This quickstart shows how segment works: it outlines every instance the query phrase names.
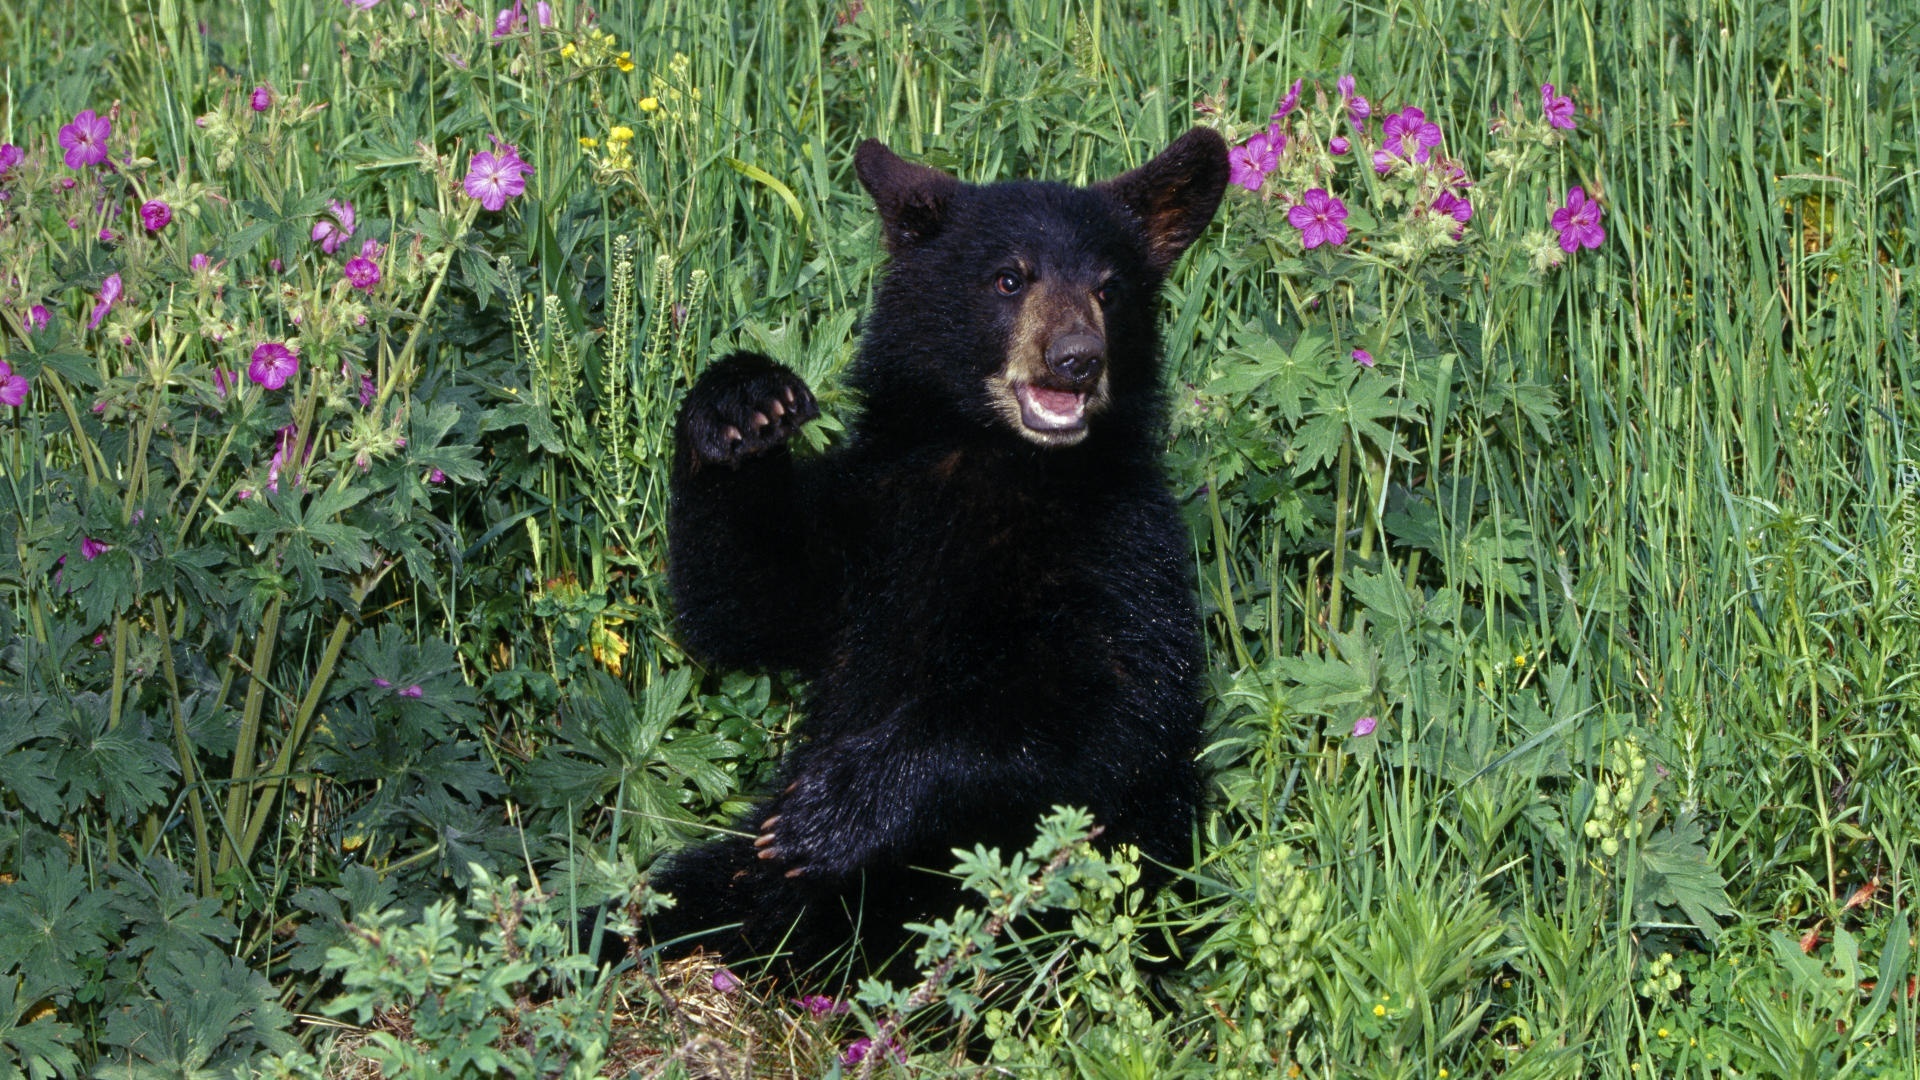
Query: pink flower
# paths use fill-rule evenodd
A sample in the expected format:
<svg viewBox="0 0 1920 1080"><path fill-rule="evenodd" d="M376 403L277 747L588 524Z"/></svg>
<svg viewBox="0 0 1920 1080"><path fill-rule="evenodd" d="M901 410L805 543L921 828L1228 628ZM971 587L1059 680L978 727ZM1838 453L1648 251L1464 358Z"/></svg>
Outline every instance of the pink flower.
<svg viewBox="0 0 1920 1080"><path fill-rule="evenodd" d="M122 278L117 272L106 277L102 283L96 304L92 311L88 326L90 330L97 329L114 304L121 297L123 290Z"/></svg>
<svg viewBox="0 0 1920 1080"><path fill-rule="evenodd" d="M9 365L5 361L0 361L0 403L16 408L23 404L30 390L30 381L24 377L13 373Z"/></svg>
<svg viewBox="0 0 1920 1080"><path fill-rule="evenodd" d="M1288 210L1288 223L1301 230L1304 246L1309 250L1322 244L1342 244L1347 237L1349 231L1343 223L1349 212L1341 200L1330 195L1324 188L1313 188L1304 193L1300 202Z"/></svg>
<svg viewBox="0 0 1920 1080"><path fill-rule="evenodd" d="M1328 148L1330 153L1336 156L1346 155L1350 149L1350 141L1344 136L1335 136L1329 140Z"/></svg>
<svg viewBox="0 0 1920 1080"><path fill-rule="evenodd" d="M1292 112L1297 107L1301 88L1303 80L1296 79L1282 99L1272 119L1277 120L1283 118Z"/></svg>
<svg viewBox="0 0 1920 1080"><path fill-rule="evenodd" d="M431 469L427 479L428 483L437 485L445 483L446 477L443 471L437 467Z"/></svg>
<svg viewBox="0 0 1920 1080"><path fill-rule="evenodd" d="M252 354L247 374L251 380L269 390L279 390L298 371L298 357L285 344L277 342L265 342L256 347Z"/></svg>
<svg viewBox="0 0 1920 1080"><path fill-rule="evenodd" d="M468 173L464 179L464 190L472 198L477 199L486 210L497 211L503 209L508 200L523 194L526 184L525 178L533 172L533 167L518 156L516 147L493 136L494 152L483 151L473 155Z"/></svg>
<svg viewBox="0 0 1920 1080"><path fill-rule="evenodd" d="M98 239L103 243L109 244L116 243L119 239L117 235L107 228L103 227L98 231Z"/></svg>
<svg viewBox="0 0 1920 1080"><path fill-rule="evenodd" d="M1541 86L1541 91L1543 111L1551 127L1569 130L1575 129L1574 105L1569 97L1556 94L1554 84L1546 83Z"/></svg>
<svg viewBox="0 0 1920 1080"><path fill-rule="evenodd" d="M363 410L372 402L377 393L376 385L370 376L362 375L360 380L359 405Z"/></svg>
<svg viewBox="0 0 1920 1080"><path fill-rule="evenodd" d="M380 688L390 688L392 685L391 681L384 678L376 676L373 681L376 686Z"/></svg>
<svg viewBox="0 0 1920 1080"><path fill-rule="evenodd" d="M371 10L380 0L343 0L348 6L362 10Z"/></svg>
<svg viewBox="0 0 1920 1080"><path fill-rule="evenodd" d="M1352 731L1352 737L1359 738L1369 736L1375 731L1377 724L1375 717L1367 716L1358 719L1354 724Z"/></svg>
<svg viewBox="0 0 1920 1080"><path fill-rule="evenodd" d="M172 216L171 208L166 202L157 199L146 202L138 209L143 226L150 232L158 232L171 222Z"/></svg>
<svg viewBox="0 0 1920 1080"><path fill-rule="evenodd" d="M1429 160L1432 149L1441 143L1443 136L1438 125L1426 120L1424 110L1409 105L1399 112L1388 116L1383 123L1383 147L1387 152L1404 157L1410 156L1423 165ZM1414 143L1410 152L1405 143L1410 139Z"/></svg>
<svg viewBox="0 0 1920 1080"><path fill-rule="evenodd" d="M24 320L26 327L30 333L35 333L46 328L50 322L50 314L44 305L35 304L27 312Z"/></svg>
<svg viewBox="0 0 1920 1080"><path fill-rule="evenodd" d="M1469 200L1452 192L1443 190L1433 201L1432 210L1437 214L1449 216L1463 225L1472 219L1473 209ZM1454 238L1459 239L1464 232L1463 228L1454 230Z"/></svg>
<svg viewBox="0 0 1920 1080"><path fill-rule="evenodd" d="M381 279L380 270L374 262L363 256L356 256L345 264L343 271L348 282L354 288L370 292Z"/></svg>
<svg viewBox="0 0 1920 1080"><path fill-rule="evenodd" d="M1551 225L1558 233L1558 242L1563 251L1572 253L1582 246L1591 249L1596 248L1605 240L1605 229L1599 224L1604 212L1598 202L1589 200L1581 187L1577 186L1570 189L1565 205L1552 213Z"/></svg>
<svg viewBox="0 0 1920 1080"><path fill-rule="evenodd" d="M1230 173L1229 182L1245 187L1249 191L1258 191L1267 174L1277 167L1279 154L1285 144L1285 136L1271 130L1250 137L1245 144L1233 148L1229 153Z"/></svg>
<svg viewBox="0 0 1920 1080"><path fill-rule="evenodd" d="M356 216L352 204L343 200L330 200L328 207L329 217L323 216L317 220L311 231L311 239L319 244L325 253L331 255L354 233Z"/></svg>
<svg viewBox="0 0 1920 1080"><path fill-rule="evenodd" d="M815 994L800 998L794 999L794 1003L804 1007L812 1018L817 1019L828 1016L846 1014L849 1010L849 1005L845 1002L838 1001L826 995Z"/></svg>
<svg viewBox="0 0 1920 1080"><path fill-rule="evenodd" d="M108 161L107 140L112 132L109 119L97 116L93 110L84 110L76 115L73 121L58 130L58 143L66 150L64 161L68 167L76 170Z"/></svg>
<svg viewBox="0 0 1920 1080"><path fill-rule="evenodd" d="M547 0L540 0L536 4L537 23L543 28L551 27L553 19L551 7Z"/></svg>
<svg viewBox="0 0 1920 1080"><path fill-rule="evenodd" d="M0 177L4 177L6 173L23 160L24 154L20 148L10 143L0 143Z"/></svg>
<svg viewBox="0 0 1920 1080"><path fill-rule="evenodd" d="M516 0L511 7L500 10L496 17L492 38L498 40L509 35L525 22L522 6L522 0Z"/></svg>
<svg viewBox="0 0 1920 1080"><path fill-rule="evenodd" d="M859 1064L875 1049L874 1041L868 1037L862 1037L849 1044L841 1054L842 1066L849 1067ZM889 1038L885 1046L885 1052L899 1063L904 1063L907 1059L906 1053L897 1040Z"/></svg>
<svg viewBox="0 0 1920 1080"><path fill-rule="evenodd" d="M423 697L423 690L421 686L415 684L398 691L398 696L416 699Z"/></svg>
<svg viewBox="0 0 1920 1080"><path fill-rule="evenodd" d="M723 967L716 970L712 975L711 982L713 989L724 994L734 993L741 989L743 984L739 978L727 968Z"/></svg>
<svg viewBox="0 0 1920 1080"><path fill-rule="evenodd" d="M249 98L250 109L256 112L265 112L270 108L273 100L273 94L271 88L266 85L258 85L252 91Z"/></svg>
<svg viewBox="0 0 1920 1080"><path fill-rule="evenodd" d="M81 555L88 561L93 561L100 555L112 549L109 545L91 538L83 536L80 546Z"/></svg>
<svg viewBox="0 0 1920 1080"><path fill-rule="evenodd" d="M1361 366L1369 369L1375 367L1375 361L1371 354L1365 349L1357 348L1352 351L1351 356L1353 360Z"/></svg>
<svg viewBox="0 0 1920 1080"><path fill-rule="evenodd" d="M213 381L218 394L222 399L226 398L237 383L237 378L231 374L223 367L216 367L213 372Z"/></svg>

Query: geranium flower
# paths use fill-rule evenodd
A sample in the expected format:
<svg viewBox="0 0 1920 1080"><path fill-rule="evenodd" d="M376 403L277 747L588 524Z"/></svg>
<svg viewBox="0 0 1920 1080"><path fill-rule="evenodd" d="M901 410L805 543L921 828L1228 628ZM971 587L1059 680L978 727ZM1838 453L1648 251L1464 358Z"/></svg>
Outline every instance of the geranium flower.
<svg viewBox="0 0 1920 1080"><path fill-rule="evenodd" d="M1229 182L1255 192L1261 187L1266 175L1277 167L1279 153L1285 146L1285 136L1271 130L1250 137L1245 144L1233 148L1229 153L1230 173Z"/></svg>
<svg viewBox="0 0 1920 1080"><path fill-rule="evenodd" d="M1302 80L1297 79L1291 86L1279 104L1277 111L1273 115L1274 121L1283 118L1289 114L1297 107L1302 84Z"/></svg>
<svg viewBox="0 0 1920 1080"><path fill-rule="evenodd" d="M1300 202L1288 210L1288 223L1301 230L1304 247L1310 249L1325 244L1342 244L1347 237L1349 231L1343 223L1349 212L1341 200L1330 195L1324 188L1313 188L1304 193Z"/></svg>
<svg viewBox="0 0 1920 1080"><path fill-rule="evenodd" d="M1442 143L1443 135L1438 125L1426 120L1424 111L1416 107L1408 106L1398 113L1390 114L1383 123L1383 147L1388 153L1410 158L1422 164L1429 160L1432 149ZM1410 150L1407 145L1409 139L1414 144Z"/></svg>
<svg viewBox="0 0 1920 1080"><path fill-rule="evenodd" d="M1328 148L1330 153L1336 156L1346 155L1350 149L1350 141L1344 136L1335 136L1329 140Z"/></svg>
<svg viewBox="0 0 1920 1080"><path fill-rule="evenodd" d="M0 177L4 177L6 173L23 160L25 154L19 147L9 143L0 143Z"/></svg>
<svg viewBox="0 0 1920 1080"><path fill-rule="evenodd" d="M50 322L50 313L44 305L35 304L27 311L24 322L29 333L35 333L46 328Z"/></svg>
<svg viewBox="0 0 1920 1080"><path fill-rule="evenodd" d="M1373 368L1375 365L1375 361L1371 354L1365 349L1357 348L1352 351L1351 356L1354 361L1361 366L1367 368Z"/></svg>
<svg viewBox="0 0 1920 1080"><path fill-rule="evenodd" d="M1376 730L1377 722L1374 717L1368 716L1359 719L1355 722L1352 731L1352 737L1358 738L1370 735Z"/></svg>
<svg viewBox="0 0 1920 1080"><path fill-rule="evenodd" d="M158 232L171 222L172 215L171 208L166 202L157 199L146 202L138 209L143 226L150 232Z"/></svg>
<svg viewBox="0 0 1920 1080"><path fill-rule="evenodd" d="M259 112L265 112L271 107L273 96L270 86L264 85L258 85L251 92L249 102L252 111Z"/></svg>
<svg viewBox="0 0 1920 1080"><path fill-rule="evenodd" d="M841 1053L842 1066L851 1067L860 1063L875 1049L874 1041L869 1037L863 1037L853 1041ZM896 1039L889 1038L884 1048L885 1052L899 1063L905 1063L907 1055Z"/></svg>
<svg viewBox="0 0 1920 1080"><path fill-rule="evenodd" d="M73 121L59 129L58 142L66 151L64 159L67 166L76 170L108 161L107 140L112 132L109 119L97 116L93 110L84 110L76 115Z"/></svg>
<svg viewBox="0 0 1920 1080"><path fill-rule="evenodd" d="M88 561L93 561L100 555L111 549L110 545L83 535L80 546L81 555Z"/></svg>
<svg viewBox="0 0 1920 1080"><path fill-rule="evenodd" d="M828 1016L846 1014L849 1010L849 1004L825 995L815 994L801 998L793 999L795 1003L806 1009L812 1018L818 1019Z"/></svg>
<svg viewBox="0 0 1920 1080"><path fill-rule="evenodd" d="M123 285L121 277L117 272L104 278L88 324L89 329L98 329L107 314L123 293Z"/></svg>
<svg viewBox="0 0 1920 1080"><path fill-rule="evenodd" d="M497 13L492 38L496 40L506 37L517 29L517 24L524 24L525 19L521 0L516 0L510 8L502 9Z"/></svg>
<svg viewBox="0 0 1920 1080"><path fill-rule="evenodd" d="M1574 105L1569 97L1556 94L1554 84L1546 83L1541 86L1543 111L1552 127L1570 130L1575 127L1574 116Z"/></svg>
<svg viewBox="0 0 1920 1080"><path fill-rule="evenodd" d="M342 200L329 200L327 215L320 217L312 228L311 239L319 244L326 254L332 255L341 244L350 239L355 230L356 215L352 203Z"/></svg>
<svg viewBox="0 0 1920 1080"><path fill-rule="evenodd" d="M1577 186L1570 189L1565 205L1552 213L1551 225L1558 233L1558 244L1563 251L1571 253L1583 246L1590 249L1596 248L1605 240L1605 229L1599 224L1604 211L1596 201L1589 200L1581 187Z"/></svg>
<svg viewBox="0 0 1920 1080"><path fill-rule="evenodd" d="M348 261L343 268L344 275L353 288L370 292L381 279L381 274L377 264L363 256L356 256Z"/></svg>
<svg viewBox="0 0 1920 1080"><path fill-rule="evenodd" d="M371 10L380 0L342 0L349 6L361 10Z"/></svg>
<svg viewBox="0 0 1920 1080"><path fill-rule="evenodd" d="M533 172L533 167L518 156L516 147L493 136L493 152L482 151L473 155L468 173L464 179L464 190L472 198L477 199L486 210L495 211L503 209L508 200L522 194L525 189L525 177Z"/></svg>
<svg viewBox="0 0 1920 1080"><path fill-rule="evenodd" d="M30 390L30 381L24 377L14 373L6 362L0 360L0 403L16 408L23 404Z"/></svg>
<svg viewBox="0 0 1920 1080"><path fill-rule="evenodd" d="M269 390L277 390L283 387L289 378L296 374L298 369L298 356L283 343L275 342L265 342L256 347L252 354L247 374L251 380Z"/></svg>
<svg viewBox="0 0 1920 1080"><path fill-rule="evenodd" d="M1449 216L1463 225L1472 219L1473 208L1470 201L1449 191L1443 191L1433 200L1432 209L1436 214ZM1459 239L1464 232L1463 228L1454 230L1454 238Z"/></svg>

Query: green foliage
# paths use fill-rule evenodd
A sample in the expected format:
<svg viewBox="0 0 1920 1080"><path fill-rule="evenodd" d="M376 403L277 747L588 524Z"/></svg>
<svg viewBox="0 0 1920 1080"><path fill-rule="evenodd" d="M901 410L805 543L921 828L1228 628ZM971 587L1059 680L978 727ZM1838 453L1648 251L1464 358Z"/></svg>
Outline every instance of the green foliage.
<svg viewBox="0 0 1920 1080"><path fill-rule="evenodd" d="M631 892L633 866L746 806L781 750L799 699L779 676L700 671L678 650L660 576L673 398L706 358L737 344L790 362L822 391L815 445L837 438L850 402L838 386L881 252L850 153L867 136L972 179L1097 180L1138 163L1193 121L1244 141L1301 78L1289 155L1255 194L1238 188L1166 286L1171 475L1192 527L1210 654L1214 805L1179 889L1150 895L1136 864L1074 843L1086 824L1055 818L1028 852L963 856L986 906L929 928L930 998L871 987L878 1025L969 1014L997 1065L1093 1076L1268 1075L1915 1075L1911 836L1920 834L1916 394L1917 22L1900 4L1733 8L1636 0L1600 14L1569 4L1232 5L866 3L553 7L495 39L492 12L413 4L148 5L0 5L0 139L25 151L0 179L0 360L29 386L20 406L0 404L0 1076L312 1074L334 1048L290 1011L386 1024L369 1048L393 1071L614 1071L605 998L555 944L569 919L499 882L532 869L579 909ZM1369 168L1384 114L1414 104L1446 132L1435 152L1473 177L1469 227L1433 210L1433 173ZM460 180L496 136L533 166L524 194L483 211ZM1314 186L1346 201L1350 239L1306 250L1287 207ZM113 117L112 167L67 168L56 132L84 108ZM1603 246L1562 253L1548 223L1574 184L1605 207ZM631 1016L659 1046L693 1044L653 985ZM290 343L301 367L276 391L247 378L253 349ZM330 253L312 235L340 200L356 207L354 236ZM1368 135L1349 126L1335 78L1349 72L1374 108ZM1536 101L1546 81L1575 101L1575 129L1550 128ZM371 239L380 282L358 290L342 268ZM173 221L150 232L137 207L157 198ZM93 318L111 274L123 294Z"/></svg>

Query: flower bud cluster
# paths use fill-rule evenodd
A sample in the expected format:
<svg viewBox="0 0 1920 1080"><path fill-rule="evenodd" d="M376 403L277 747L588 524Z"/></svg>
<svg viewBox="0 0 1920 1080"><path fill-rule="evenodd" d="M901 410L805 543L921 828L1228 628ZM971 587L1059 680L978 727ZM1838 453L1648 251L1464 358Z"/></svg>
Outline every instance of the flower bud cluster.
<svg viewBox="0 0 1920 1080"><path fill-rule="evenodd" d="M1659 1004L1668 1003L1685 982L1682 974L1673 966L1674 958L1671 952L1663 952L1656 958L1647 961L1645 975L1636 987L1637 995Z"/></svg>
<svg viewBox="0 0 1920 1080"><path fill-rule="evenodd" d="M1318 931L1326 908L1326 893L1289 845L1278 844L1262 849L1252 869L1251 902L1224 931L1236 939L1236 951L1246 966L1240 1025L1222 1032L1224 1076L1270 1076L1273 1062L1283 1056L1292 1031L1305 1019L1311 1003L1306 993L1316 968L1307 945Z"/></svg>
<svg viewBox="0 0 1920 1080"><path fill-rule="evenodd" d="M1618 855L1622 840L1638 839L1644 832L1644 824L1635 814L1646 781L1648 760L1636 737L1630 735L1614 741L1610 749L1608 776L1596 782L1592 807L1582 830L1588 839L1597 841L1602 854L1610 860Z"/></svg>

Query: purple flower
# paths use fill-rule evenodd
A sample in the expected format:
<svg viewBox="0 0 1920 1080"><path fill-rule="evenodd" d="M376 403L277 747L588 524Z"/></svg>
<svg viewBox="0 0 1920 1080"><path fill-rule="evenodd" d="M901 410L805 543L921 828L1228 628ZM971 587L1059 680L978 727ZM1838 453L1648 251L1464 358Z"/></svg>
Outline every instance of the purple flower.
<svg viewBox="0 0 1920 1080"><path fill-rule="evenodd" d="M330 200L327 213L331 216L321 216L311 230L311 239L319 244L325 253L331 255L354 233L356 216L352 204L343 200Z"/></svg>
<svg viewBox="0 0 1920 1080"><path fill-rule="evenodd" d="M1345 136L1335 136L1329 140L1328 148L1330 153L1336 156L1346 155L1350 149L1350 142Z"/></svg>
<svg viewBox="0 0 1920 1080"><path fill-rule="evenodd" d="M24 154L20 148L10 143L0 143L0 177L4 177L4 175L23 160Z"/></svg>
<svg viewBox="0 0 1920 1080"><path fill-rule="evenodd" d="M552 9L547 0L540 0L536 4L536 14L538 25L543 28L552 27Z"/></svg>
<svg viewBox="0 0 1920 1080"><path fill-rule="evenodd" d="M1463 225L1472 219L1473 208L1469 200L1450 191L1443 190L1433 201L1432 210L1437 214L1449 216ZM1454 236L1458 238L1463 230L1456 230Z"/></svg>
<svg viewBox="0 0 1920 1080"><path fill-rule="evenodd" d="M714 990L724 994L732 994L741 989L743 984L739 978L727 968L721 967L714 971L711 980L711 984Z"/></svg>
<svg viewBox="0 0 1920 1080"><path fill-rule="evenodd" d="M213 372L213 379L216 390L219 396L224 399L237 384L237 378L231 374L223 367L216 367Z"/></svg>
<svg viewBox="0 0 1920 1080"><path fill-rule="evenodd" d="M273 100L273 94L271 88L266 85L258 85L251 92L249 102L251 109L256 112L265 112L270 108Z"/></svg>
<svg viewBox="0 0 1920 1080"><path fill-rule="evenodd" d="M24 322L29 333L35 333L46 328L50 322L50 314L44 305L35 304L27 311Z"/></svg>
<svg viewBox="0 0 1920 1080"><path fill-rule="evenodd" d="M482 151L473 155L468 173L464 179L464 190L472 198L477 199L486 210L495 211L503 209L508 200L523 194L526 185L525 178L533 172L533 167L518 156L516 147L493 136L493 152Z"/></svg>
<svg viewBox="0 0 1920 1080"><path fill-rule="evenodd" d="M843 1066L850 1067L861 1063L874 1049L874 1041L869 1037L863 1037L852 1041L841 1053L841 1062ZM896 1062L903 1063L907 1060L906 1052L895 1039L889 1038L884 1049Z"/></svg>
<svg viewBox="0 0 1920 1080"><path fill-rule="evenodd" d="M1279 151L1284 148L1286 136L1270 131L1253 135L1245 144L1233 148L1229 153L1230 173L1229 182L1245 187L1248 191L1258 191L1266 175L1277 167Z"/></svg>
<svg viewBox="0 0 1920 1080"><path fill-rule="evenodd" d="M100 555L111 549L108 544L83 536L80 545L81 555L88 561L93 561Z"/></svg>
<svg viewBox="0 0 1920 1080"><path fill-rule="evenodd" d="M391 681L384 678L376 676L373 681L376 686L380 688L390 688L392 685Z"/></svg>
<svg viewBox="0 0 1920 1080"><path fill-rule="evenodd" d="M97 329L113 305L123 294L123 285L121 277L117 272L104 278L88 325L88 329Z"/></svg>
<svg viewBox="0 0 1920 1080"><path fill-rule="evenodd" d="M359 407L365 410L378 393L376 385L370 376L362 375L360 380L359 401Z"/></svg>
<svg viewBox="0 0 1920 1080"><path fill-rule="evenodd" d="M421 686L414 684L402 689L397 692L399 696L408 698L417 699L423 697L423 690Z"/></svg>
<svg viewBox="0 0 1920 1080"><path fill-rule="evenodd" d="M1350 124L1357 130L1363 122L1372 115L1371 105L1365 97L1355 96L1347 104L1348 115Z"/></svg>
<svg viewBox="0 0 1920 1080"><path fill-rule="evenodd" d="M1375 361L1371 354L1365 349L1357 348L1352 351L1351 356L1353 360L1361 366L1369 369L1375 367Z"/></svg>
<svg viewBox="0 0 1920 1080"><path fill-rule="evenodd" d="M296 374L298 369L298 357L285 344L277 342L265 342L256 347L252 354L247 374L251 380L269 390L277 390L283 387L289 378Z"/></svg>
<svg viewBox="0 0 1920 1080"><path fill-rule="evenodd" d="M812 1018L818 1019L828 1016L846 1014L849 1010L849 1004L825 995L815 994L793 1000L806 1010Z"/></svg>
<svg viewBox="0 0 1920 1080"><path fill-rule="evenodd" d="M164 201L156 199L147 202L138 209L143 226L150 232L158 232L171 222L172 216L171 207Z"/></svg>
<svg viewBox="0 0 1920 1080"><path fill-rule="evenodd" d="M1571 188L1565 205L1552 213L1551 225L1558 233L1558 243L1562 250L1571 253L1583 246L1590 249L1598 247L1605 240L1605 229L1599 224L1604 211L1596 201L1589 200L1581 186Z"/></svg>
<svg viewBox="0 0 1920 1080"><path fill-rule="evenodd" d="M371 260L363 256L356 256L345 264L343 271L348 282L354 288L370 292L381 279L381 274L377 265Z"/></svg>
<svg viewBox="0 0 1920 1080"><path fill-rule="evenodd" d="M525 19L522 7L522 0L516 0L511 7L499 11L496 17L492 38L496 40L503 38L514 32L519 24L524 24Z"/></svg>
<svg viewBox="0 0 1920 1080"><path fill-rule="evenodd" d="M380 0L343 0L348 6L362 10L371 10Z"/></svg>
<svg viewBox="0 0 1920 1080"><path fill-rule="evenodd" d="M58 142L66 151L64 159L67 166L76 170L106 162L109 158L106 143L111 133L111 124L108 119L97 116L93 110L84 110L76 115L73 121L59 129Z"/></svg>
<svg viewBox="0 0 1920 1080"><path fill-rule="evenodd" d="M1277 111L1273 116L1274 121L1283 118L1289 114L1297 107L1302 84L1302 80L1297 79L1291 86L1279 104Z"/></svg>
<svg viewBox="0 0 1920 1080"><path fill-rule="evenodd" d="M30 389L30 381L24 377L13 373L9 365L5 361L0 361L0 403L16 408L23 404Z"/></svg>
<svg viewBox="0 0 1920 1080"><path fill-rule="evenodd" d="M446 477L443 471L436 466L430 470L428 477L428 483L437 485L445 483Z"/></svg>
<svg viewBox="0 0 1920 1080"><path fill-rule="evenodd" d="M98 231L98 239L103 243L107 244L116 243L119 239L117 234L113 233L110 229L103 227Z"/></svg>
<svg viewBox="0 0 1920 1080"><path fill-rule="evenodd" d="M1377 725L1376 718L1369 716L1358 719L1353 725L1352 737L1358 738L1365 737L1373 733Z"/></svg>
<svg viewBox="0 0 1920 1080"><path fill-rule="evenodd" d="M1310 249L1325 244L1342 244L1347 237L1348 229L1343 223L1349 212L1340 199L1331 196L1324 188L1313 188L1303 194L1301 201L1288 210L1288 222L1301 231L1305 248Z"/></svg>
<svg viewBox="0 0 1920 1080"><path fill-rule="evenodd" d="M1344 100L1352 98L1356 87L1356 81L1352 73L1341 75L1336 81L1336 87Z"/></svg>
<svg viewBox="0 0 1920 1080"><path fill-rule="evenodd" d="M1551 127L1569 130L1574 129L1574 105L1569 96L1556 95L1554 84L1546 83L1541 86L1541 91L1543 111Z"/></svg>
<svg viewBox="0 0 1920 1080"><path fill-rule="evenodd" d="M1432 149L1441 143L1443 136L1438 125L1426 120L1424 110L1409 105L1400 112L1389 115L1383 123L1383 147L1389 153L1412 158L1423 165L1429 160ZM1410 152L1405 144L1410 138L1414 145Z"/></svg>

